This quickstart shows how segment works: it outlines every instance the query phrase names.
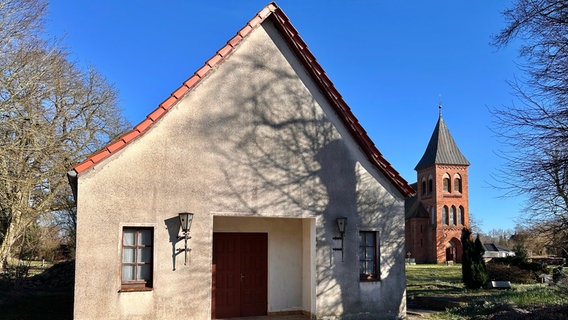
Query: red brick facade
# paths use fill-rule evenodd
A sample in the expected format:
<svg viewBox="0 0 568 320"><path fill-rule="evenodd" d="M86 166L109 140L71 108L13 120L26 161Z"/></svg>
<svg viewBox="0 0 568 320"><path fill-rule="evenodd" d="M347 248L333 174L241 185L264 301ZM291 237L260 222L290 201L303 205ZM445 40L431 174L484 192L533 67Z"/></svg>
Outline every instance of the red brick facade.
<svg viewBox="0 0 568 320"><path fill-rule="evenodd" d="M435 165L423 169L418 172L417 194L418 200L425 210L425 214L407 219L406 232L407 250L418 263L443 263L449 260L461 263L461 255L462 251L460 238L463 227L469 227L468 192L468 166ZM443 187L445 177L447 182L447 188ZM458 186L461 182L461 192Z"/></svg>
<svg viewBox="0 0 568 320"><path fill-rule="evenodd" d="M406 244L407 254L418 263L444 263L448 261L461 262L462 248L460 241L462 229L469 226L468 187L468 169L469 163L461 153L440 116L440 119L425 153L417 168L417 182L415 186L416 195L407 201L406 238ZM458 164L448 164L450 161Z"/></svg>

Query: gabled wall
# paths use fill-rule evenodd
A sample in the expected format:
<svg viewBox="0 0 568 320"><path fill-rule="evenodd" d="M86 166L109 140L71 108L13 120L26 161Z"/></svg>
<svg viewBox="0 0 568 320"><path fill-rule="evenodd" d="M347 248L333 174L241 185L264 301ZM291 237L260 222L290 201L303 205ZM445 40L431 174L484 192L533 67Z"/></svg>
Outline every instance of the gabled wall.
<svg viewBox="0 0 568 320"><path fill-rule="evenodd" d="M404 243L404 217L402 196L368 161L272 24L269 19L251 33L224 61L143 136L78 177L78 221L75 300L75 319L94 319L209 319L211 315L211 270L212 234L216 227L224 229L222 217L297 218L302 226L290 231L291 236L301 234L301 248L294 247L295 255L302 257L302 270L290 271L295 275L285 289L302 293L301 298L294 300L272 293L269 297L269 312L278 312L297 307L319 316L397 317L405 312ZM152 292L120 292L120 253L122 226L150 226L154 228L154 284ZM359 230L376 231L380 234L380 259L381 281L364 283L359 281L358 250ZM182 257L172 258L178 226L176 221L178 212L195 212L191 233L189 263L184 267ZM334 219L340 216L348 218L343 262L332 249L337 245L332 238L338 235ZM270 286L281 280L270 278Z"/></svg>

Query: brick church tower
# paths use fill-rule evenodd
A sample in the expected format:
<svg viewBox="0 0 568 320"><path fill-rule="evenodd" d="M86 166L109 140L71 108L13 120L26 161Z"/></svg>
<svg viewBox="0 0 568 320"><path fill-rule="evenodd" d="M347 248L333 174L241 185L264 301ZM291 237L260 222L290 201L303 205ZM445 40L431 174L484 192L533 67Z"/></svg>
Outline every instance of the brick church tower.
<svg viewBox="0 0 568 320"><path fill-rule="evenodd" d="M470 163L460 151L443 119L440 106L439 118L423 156L415 167L417 174L417 181L413 186L416 191L416 195L406 200L406 245L407 253L419 263L444 263L448 261L461 262L462 248L460 241L462 229L469 226L468 193L468 167Z"/></svg>

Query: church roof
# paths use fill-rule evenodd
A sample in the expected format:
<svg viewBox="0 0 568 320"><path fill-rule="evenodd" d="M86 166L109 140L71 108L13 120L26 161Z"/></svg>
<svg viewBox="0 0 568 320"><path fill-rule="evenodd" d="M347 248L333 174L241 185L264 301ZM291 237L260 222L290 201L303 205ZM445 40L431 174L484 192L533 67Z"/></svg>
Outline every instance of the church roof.
<svg viewBox="0 0 568 320"><path fill-rule="evenodd" d="M417 217L422 218L428 218L429 216L428 212L421 201L418 201L418 197L416 193L414 195L406 198L405 201L405 219L413 218ZM416 183L410 186L412 186L416 189Z"/></svg>
<svg viewBox="0 0 568 320"><path fill-rule="evenodd" d="M416 170L436 164L442 164L461 165L470 166L469 162L461 152L458 147L444 121L440 112L439 118L424 154L414 169Z"/></svg>

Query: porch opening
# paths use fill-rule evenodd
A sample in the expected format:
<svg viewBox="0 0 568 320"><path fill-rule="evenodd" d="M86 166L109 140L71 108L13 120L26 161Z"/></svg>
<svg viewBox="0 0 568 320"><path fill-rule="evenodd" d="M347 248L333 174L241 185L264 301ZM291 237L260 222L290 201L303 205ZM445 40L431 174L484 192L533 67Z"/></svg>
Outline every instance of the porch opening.
<svg viewBox="0 0 568 320"><path fill-rule="evenodd" d="M213 220L212 286L212 318L225 318L251 316L258 316L282 313L315 314L315 218L279 218L257 217L216 216Z"/></svg>

